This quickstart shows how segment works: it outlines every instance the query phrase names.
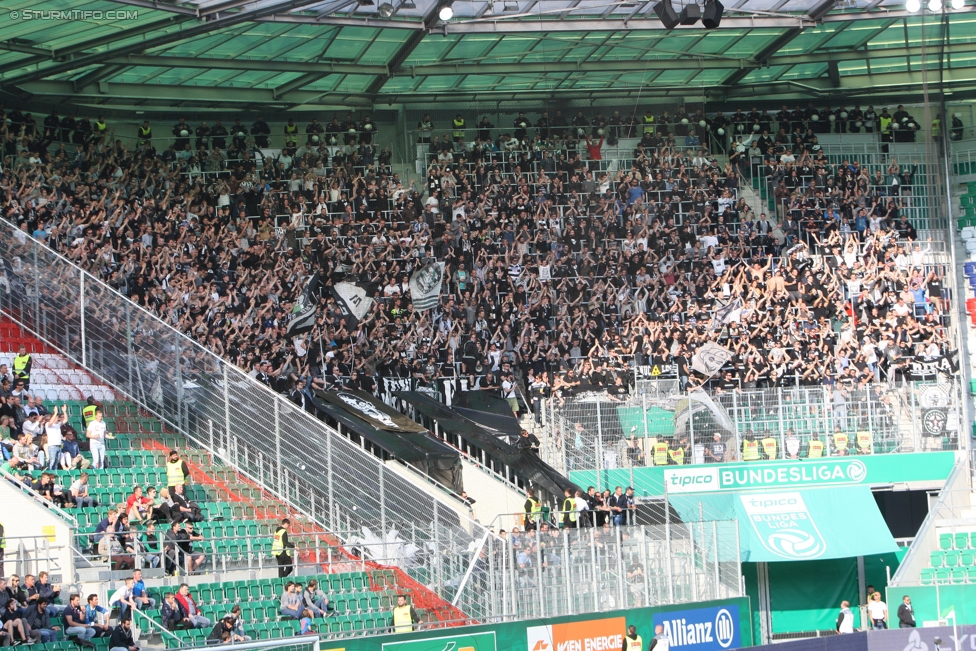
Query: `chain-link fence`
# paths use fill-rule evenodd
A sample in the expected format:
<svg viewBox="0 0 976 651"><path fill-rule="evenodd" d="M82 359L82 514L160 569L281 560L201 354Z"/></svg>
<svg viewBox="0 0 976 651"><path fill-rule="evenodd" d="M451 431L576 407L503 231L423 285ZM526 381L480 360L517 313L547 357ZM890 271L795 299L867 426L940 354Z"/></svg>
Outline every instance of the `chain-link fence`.
<svg viewBox="0 0 976 651"><path fill-rule="evenodd" d="M896 384L875 383L863 389L834 386L817 386L680 394L675 380L639 381L635 391L622 401L597 392L566 398L553 398L547 402L545 426L540 433L542 458L566 474L576 470L598 470L657 465L677 465L764 459L793 459L844 454L878 454L960 449L960 386L958 378L943 381Z"/></svg>

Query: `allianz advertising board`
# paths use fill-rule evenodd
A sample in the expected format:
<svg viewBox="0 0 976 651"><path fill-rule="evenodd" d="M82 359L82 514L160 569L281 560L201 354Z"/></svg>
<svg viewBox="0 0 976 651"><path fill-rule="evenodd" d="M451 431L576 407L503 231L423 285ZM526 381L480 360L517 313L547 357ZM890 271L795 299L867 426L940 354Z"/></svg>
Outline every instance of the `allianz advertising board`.
<svg viewBox="0 0 976 651"><path fill-rule="evenodd" d="M655 631L658 625L662 626L662 635L669 640L669 648L678 651L722 651L726 649L735 649L741 647L741 634L738 608L734 603L721 606L655 613L653 619Z"/></svg>
<svg viewBox="0 0 976 651"><path fill-rule="evenodd" d="M665 469L664 474L665 490L669 493L685 493L747 490L806 486L814 487L859 484L868 481L868 467L859 459L810 461L787 465L775 463L760 463L724 467L716 466L705 466Z"/></svg>

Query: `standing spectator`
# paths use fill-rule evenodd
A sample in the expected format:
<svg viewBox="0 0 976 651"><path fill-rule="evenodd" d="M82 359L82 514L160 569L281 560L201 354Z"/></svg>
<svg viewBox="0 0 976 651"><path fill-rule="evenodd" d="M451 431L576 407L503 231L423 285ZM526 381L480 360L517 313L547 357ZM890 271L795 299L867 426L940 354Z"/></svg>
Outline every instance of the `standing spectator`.
<svg viewBox="0 0 976 651"><path fill-rule="evenodd" d="M63 443L62 426L68 421L66 405L60 408L55 404L53 412L48 418L45 424L45 433L47 437L47 455L48 463L47 465L49 470L56 470L60 467ZM64 410L62 414L61 409Z"/></svg>
<svg viewBox="0 0 976 651"><path fill-rule="evenodd" d="M903 603L899 605L898 611L897 613L899 621L899 628L915 628L916 624L913 606L912 606L910 597L906 594L903 598Z"/></svg>
<svg viewBox="0 0 976 651"><path fill-rule="evenodd" d="M32 366L32 359L31 355L27 353L26 347L23 343L18 346L17 354L13 361L13 371L15 380L22 382L24 391L29 390L30 382L30 377Z"/></svg>
<svg viewBox="0 0 976 651"><path fill-rule="evenodd" d="M888 609L886 603L882 601L880 592L876 592L872 594L867 606L870 620L871 620L873 630L880 630L887 629L888 613Z"/></svg>
<svg viewBox="0 0 976 651"><path fill-rule="evenodd" d="M724 462L726 453L726 446L719 432L715 432L713 436L713 440L706 450L706 462L713 463L720 463Z"/></svg>
<svg viewBox="0 0 976 651"><path fill-rule="evenodd" d="M849 606L850 606L849 601L843 600L840 607L840 612L836 622L836 631L841 634L850 633L854 633L854 615Z"/></svg>
<svg viewBox="0 0 976 651"><path fill-rule="evenodd" d="M103 413L100 408L95 410L94 420L88 423L86 430L86 436L89 441L90 450L92 457L92 467L95 469L101 469L105 467L105 446L104 441L107 437L107 433Z"/></svg>

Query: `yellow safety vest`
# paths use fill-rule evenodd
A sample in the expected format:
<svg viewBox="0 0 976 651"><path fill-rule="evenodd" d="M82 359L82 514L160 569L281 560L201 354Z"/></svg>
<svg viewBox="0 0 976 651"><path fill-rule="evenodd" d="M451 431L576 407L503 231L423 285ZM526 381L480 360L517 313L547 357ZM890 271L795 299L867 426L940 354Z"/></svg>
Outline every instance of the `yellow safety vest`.
<svg viewBox="0 0 976 651"><path fill-rule="evenodd" d="M857 432L856 436L857 446L862 453L869 453L873 452L872 437L871 432L867 430L862 430Z"/></svg>
<svg viewBox="0 0 976 651"><path fill-rule="evenodd" d="M654 134L654 126L655 120L654 116L649 116L645 115L643 118L644 127L643 131L645 134L649 133Z"/></svg>
<svg viewBox="0 0 976 651"><path fill-rule="evenodd" d="M541 514L542 506L541 501L528 498L532 503L530 511L530 515L526 515L526 522L538 522L541 518Z"/></svg>
<svg viewBox="0 0 976 651"><path fill-rule="evenodd" d="M97 406L93 405L88 405L83 408L82 413L84 422L87 427L87 424L95 419L95 414L97 410Z"/></svg>
<svg viewBox="0 0 976 651"><path fill-rule="evenodd" d="M152 131L150 127L139 127L140 136L144 139L150 139Z"/></svg>
<svg viewBox="0 0 976 651"><path fill-rule="evenodd" d="M564 515L569 515L569 522L574 523L577 521L577 513L575 507L575 500L571 498L564 499L563 507Z"/></svg>
<svg viewBox="0 0 976 651"><path fill-rule="evenodd" d="M166 462L167 480L167 486L185 485L185 477L182 469L183 459L179 459L175 462Z"/></svg>
<svg viewBox="0 0 976 651"><path fill-rule="evenodd" d="M766 455L769 459L777 459L777 440L771 437L767 437L762 440L762 444L763 450Z"/></svg>
<svg viewBox="0 0 976 651"><path fill-rule="evenodd" d="M298 129L297 125L290 125L286 124L285 127L286 133L290 134L297 133Z"/></svg>
<svg viewBox="0 0 976 651"><path fill-rule="evenodd" d="M454 138L462 138L464 134L463 135L463 130L465 126L465 119L453 119L452 123L455 129L453 133Z"/></svg>
<svg viewBox="0 0 976 651"><path fill-rule="evenodd" d="M669 447L666 443L660 442L653 446L654 465L668 465L669 453Z"/></svg>
<svg viewBox="0 0 976 651"><path fill-rule="evenodd" d="M100 122L96 121L94 127L95 125L95 130L99 132L100 133L104 133L107 129L107 123L104 122Z"/></svg>
<svg viewBox="0 0 976 651"><path fill-rule="evenodd" d="M750 461L759 460L760 457L759 452L759 443L753 439L753 441L745 440L743 443L743 460Z"/></svg>
<svg viewBox="0 0 976 651"><path fill-rule="evenodd" d="M888 132L890 124L894 120L890 117L880 117L880 128L881 132Z"/></svg>
<svg viewBox="0 0 976 651"><path fill-rule="evenodd" d="M847 434L839 433L841 434L834 434L834 445L837 450L847 450L849 442L849 438Z"/></svg>
<svg viewBox="0 0 976 651"><path fill-rule="evenodd" d="M820 458L823 456L824 444L822 441L816 440L811 440L808 444L808 458Z"/></svg>
<svg viewBox="0 0 976 651"><path fill-rule="evenodd" d="M625 646L625 651L642 651L642 638L638 635L633 639L626 635L624 636Z"/></svg>
<svg viewBox="0 0 976 651"><path fill-rule="evenodd" d="M396 633L413 631L413 623L411 615L411 606L408 605L394 607L393 612L394 629Z"/></svg>
<svg viewBox="0 0 976 651"><path fill-rule="evenodd" d="M283 527L279 527L274 534L271 552L272 556L277 556L281 554L285 551L283 540L283 536L287 530Z"/></svg>
<svg viewBox="0 0 976 651"><path fill-rule="evenodd" d="M15 356L13 363L14 376L21 379L28 379L30 374L25 371L31 360L30 354L26 354L22 356L20 355Z"/></svg>
<svg viewBox="0 0 976 651"><path fill-rule="evenodd" d="M0 525L0 549L5 549L6 547L6 541L3 535L4 529L4 528L1 522Z"/></svg>
<svg viewBox="0 0 976 651"><path fill-rule="evenodd" d="M933 135L937 136L941 134L941 122L938 118L932 121L932 131Z"/></svg>
<svg viewBox="0 0 976 651"><path fill-rule="evenodd" d="M676 465L683 465L684 459L684 448L679 447L674 450L670 451L670 456L673 460Z"/></svg>

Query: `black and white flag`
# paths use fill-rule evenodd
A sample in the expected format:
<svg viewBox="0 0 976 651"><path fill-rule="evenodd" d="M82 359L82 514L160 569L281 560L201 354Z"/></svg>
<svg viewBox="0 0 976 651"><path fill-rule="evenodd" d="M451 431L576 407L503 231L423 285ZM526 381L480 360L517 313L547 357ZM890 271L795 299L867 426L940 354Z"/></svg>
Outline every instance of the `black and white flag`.
<svg viewBox="0 0 976 651"><path fill-rule="evenodd" d="M366 290L356 284L347 282L339 282L332 287L332 291L348 328L353 328L369 313L375 301L368 296Z"/></svg>
<svg viewBox="0 0 976 651"><path fill-rule="evenodd" d="M721 330L724 325L731 322L739 320L743 306L742 298L736 297L727 304L719 309L715 310L712 320L711 327L713 331Z"/></svg>
<svg viewBox="0 0 976 651"><path fill-rule="evenodd" d="M418 269L411 277L409 282L413 306L416 311L422 311L434 308L438 305L440 296L445 263L429 260L426 264Z"/></svg>
<svg viewBox="0 0 976 651"><path fill-rule="evenodd" d="M731 352L723 347L713 342L708 342L697 349L692 358L691 368L699 373L708 377L715 375L728 360L733 356Z"/></svg>
<svg viewBox="0 0 976 651"><path fill-rule="evenodd" d="M318 271L309 280L294 306L287 326L286 337L292 337L297 336L312 330L315 322L320 282Z"/></svg>

